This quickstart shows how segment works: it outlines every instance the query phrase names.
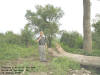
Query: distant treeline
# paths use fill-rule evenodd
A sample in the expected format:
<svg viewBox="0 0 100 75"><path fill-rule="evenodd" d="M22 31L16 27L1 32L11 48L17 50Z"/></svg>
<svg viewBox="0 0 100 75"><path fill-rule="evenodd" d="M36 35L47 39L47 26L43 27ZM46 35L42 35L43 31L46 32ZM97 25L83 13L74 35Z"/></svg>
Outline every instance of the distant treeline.
<svg viewBox="0 0 100 75"><path fill-rule="evenodd" d="M28 28L27 24L22 31L21 29L21 34L16 34L11 31L7 31L4 35L4 33L0 33L0 44L6 44L4 43L9 44L16 44L25 46L29 46L34 44L35 43L34 40L34 33L29 29Z"/></svg>
<svg viewBox="0 0 100 75"><path fill-rule="evenodd" d="M31 31L33 30L29 29L28 25L25 25L24 29L22 31L21 29L21 34L16 34L11 31L7 31L6 33L0 33L0 44L5 44L3 43L10 44L14 44L23 45L29 47L27 46L31 46L37 43L36 42L35 40L36 40L35 34L36 33ZM56 42L60 41L59 42L60 44L66 46L70 48L82 49L83 47L83 37L77 32L73 31L73 32L62 31L58 34L62 37L59 38L55 36L54 38L53 36L53 41L57 40ZM93 48L98 49L100 49L100 33L99 35L100 31L100 28L99 30L100 26L100 21L97 22L93 24L94 30L92 33L92 36ZM52 44L56 44L53 42L52 42Z"/></svg>

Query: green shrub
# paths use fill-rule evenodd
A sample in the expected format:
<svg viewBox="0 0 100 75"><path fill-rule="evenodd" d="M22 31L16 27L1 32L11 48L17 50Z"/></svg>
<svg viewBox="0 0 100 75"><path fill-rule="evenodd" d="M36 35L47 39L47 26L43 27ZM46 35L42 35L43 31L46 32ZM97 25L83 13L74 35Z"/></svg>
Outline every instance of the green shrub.
<svg viewBox="0 0 100 75"><path fill-rule="evenodd" d="M66 75L67 71L70 69L80 69L80 64L78 64L78 63L71 60L65 57L57 57L59 58L54 58L49 66L49 68L51 71L52 73L53 71L53 75Z"/></svg>

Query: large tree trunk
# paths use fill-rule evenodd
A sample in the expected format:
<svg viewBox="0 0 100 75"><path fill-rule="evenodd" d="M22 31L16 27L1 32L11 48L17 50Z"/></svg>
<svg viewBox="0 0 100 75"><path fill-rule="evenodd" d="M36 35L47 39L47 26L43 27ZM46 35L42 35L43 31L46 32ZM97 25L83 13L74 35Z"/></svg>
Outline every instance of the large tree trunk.
<svg viewBox="0 0 100 75"><path fill-rule="evenodd" d="M92 41L91 32L90 19L90 0L83 0L83 10L84 8L83 12L84 10L83 23L83 30L84 38L83 45L83 49L89 51L87 52L91 52L92 48Z"/></svg>
<svg viewBox="0 0 100 75"><path fill-rule="evenodd" d="M56 51L53 49L49 48L48 51L50 53L54 56L60 57L64 57L64 56L77 62L83 65L90 66L100 67L100 57L92 56L87 56L78 54L74 54L66 52L65 52L61 46L57 44L56 49L58 51Z"/></svg>

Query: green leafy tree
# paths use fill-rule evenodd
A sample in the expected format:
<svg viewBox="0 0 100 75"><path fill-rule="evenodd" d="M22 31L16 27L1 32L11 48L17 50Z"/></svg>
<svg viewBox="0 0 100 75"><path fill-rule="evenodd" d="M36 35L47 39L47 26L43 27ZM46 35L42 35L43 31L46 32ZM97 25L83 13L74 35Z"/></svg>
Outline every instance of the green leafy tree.
<svg viewBox="0 0 100 75"><path fill-rule="evenodd" d="M23 43L28 47L30 44L31 46L33 42L32 38L34 34L33 33L31 29L30 30L28 23L27 26L26 24L24 28L21 32L21 39L22 43Z"/></svg>
<svg viewBox="0 0 100 75"><path fill-rule="evenodd" d="M62 34L60 41L62 43L64 44L62 45L65 45L71 48L82 48L83 42L83 40L81 39L83 39L81 35L77 32L66 32L65 30Z"/></svg>
<svg viewBox="0 0 100 75"><path fill-rule="evenodd" d="M42 30L44 33L46 37L47 41L48 47L51 47L52 40L54 36L59 30L59 24L60 26L59 19L63 16L63 12L60 8L52 6L53 5L47 5L44 7L40 5L37 5L36 8L36 12L32 12L31 10L28 10L25 16L26 16L26 20L27 19L29 24L31 28L33 28L35 32L38 32Z"/></svg>

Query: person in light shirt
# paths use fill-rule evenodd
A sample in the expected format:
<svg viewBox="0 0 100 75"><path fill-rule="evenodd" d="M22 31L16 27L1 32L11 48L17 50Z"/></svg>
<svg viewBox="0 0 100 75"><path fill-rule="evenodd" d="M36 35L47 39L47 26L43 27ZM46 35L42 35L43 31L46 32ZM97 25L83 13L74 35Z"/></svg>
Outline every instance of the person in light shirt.
<svg viewBox="0 0 100 75"><path fill-rule="evenodd" d="M40 35L37 40L38 44L39 44L39 48L40 60L42 62L47 62L46 55L46 41L43 31L40 31Z"/></svg>

